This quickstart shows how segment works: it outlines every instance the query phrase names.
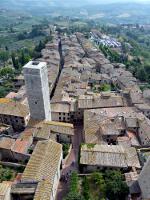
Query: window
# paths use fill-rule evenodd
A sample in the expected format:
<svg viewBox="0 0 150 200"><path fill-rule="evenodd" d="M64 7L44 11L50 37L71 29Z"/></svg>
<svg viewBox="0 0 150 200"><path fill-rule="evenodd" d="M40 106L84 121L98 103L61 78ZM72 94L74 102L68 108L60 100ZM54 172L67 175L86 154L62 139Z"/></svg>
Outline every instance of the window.
<svg viewBox="0 0 150 200"><path fill-rule="evenodd" d="M36 106L37 105L37 101L35 101Z"/></svg>

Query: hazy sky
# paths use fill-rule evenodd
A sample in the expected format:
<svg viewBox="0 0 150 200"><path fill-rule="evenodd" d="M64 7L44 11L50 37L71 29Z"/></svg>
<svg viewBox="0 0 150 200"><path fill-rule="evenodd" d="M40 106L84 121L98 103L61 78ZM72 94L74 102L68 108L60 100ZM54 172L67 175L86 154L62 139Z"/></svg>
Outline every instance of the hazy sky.
<svg viewBox="0 0 150 200"><path fill-rule="evenodd" d="M135 2L140 2L138 3L142 2L141 3L145 2L149 2L150 4L150 0L104 0L106 1L100 0L87 0L88 2L93 3L110 3L121 2L119 3L126 2L132 2L130 3ZM62 0L62 1L63 1L64 0Z"/></svg>
<svg viewBox="0 0 150 200"><path fill-rule="evenodd" d="M43 0L43 1L47 1L51 2L52 5L58 5L56 4L60 5L59 4L67 6L73 5L76 6L91 5L104 4L119 3L145 3L143 4L148 3L149 5L150 1L150 0ZM42 0L38 0L40 1L42 2Z"/></svg>
<svg viewBox="0 0 150 200"><path fill-rule="evenodd" d="M109 3L107 4L112 3L128 3L126 2L135 3L150 3L150 0L47 0L50 2L55 2L59 3L57 2L63 3L67 3L69 2L75 4L77 3L78 5L79 3L84 4L88 3L89 5L89 3L92 4L105 4ZM43 0L39 0L41 1Z"/></svg>

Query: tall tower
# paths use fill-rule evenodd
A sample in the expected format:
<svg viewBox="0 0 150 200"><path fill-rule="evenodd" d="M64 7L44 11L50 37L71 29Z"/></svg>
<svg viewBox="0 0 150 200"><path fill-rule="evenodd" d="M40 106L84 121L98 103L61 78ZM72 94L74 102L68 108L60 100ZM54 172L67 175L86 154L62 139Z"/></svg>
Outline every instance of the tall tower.
<svg viewBox="0 0 150 200"><path fill-rule="evenodd" d="M25 81L26 89L28 100L30 111L31 117L32 119L41 120L51 120L50 98L49 90L48 77L47 70L47 66L45 62L31 61L30 62L26 64L23 68L23 70Z"/></svg>

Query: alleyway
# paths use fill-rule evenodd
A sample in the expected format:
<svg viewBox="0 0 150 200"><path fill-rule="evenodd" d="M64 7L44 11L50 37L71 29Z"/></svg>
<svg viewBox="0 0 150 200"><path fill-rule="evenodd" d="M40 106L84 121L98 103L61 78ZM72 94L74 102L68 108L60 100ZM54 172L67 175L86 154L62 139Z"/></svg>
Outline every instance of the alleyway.
<svg viewBox="0 0 150 200"><path fill-rule="evenodd" d="M80 145L82 142L82 133L83 127L81 126L77 126L79 127L75 127L75 135L73 141L73 147L70 154L68 159L66 163L64 163L63 168L61 172L61 175L67 175L67 173L69 174L73 171L78 171L78 161L79 149ZM68 179L67 183L65 183L61 181L59 183L57 194L56 200L57 198L57 200L61 200L65 197L69 190L69 184L70 180ZM75 162L74 163L74 164L71 163Z"/></svg>

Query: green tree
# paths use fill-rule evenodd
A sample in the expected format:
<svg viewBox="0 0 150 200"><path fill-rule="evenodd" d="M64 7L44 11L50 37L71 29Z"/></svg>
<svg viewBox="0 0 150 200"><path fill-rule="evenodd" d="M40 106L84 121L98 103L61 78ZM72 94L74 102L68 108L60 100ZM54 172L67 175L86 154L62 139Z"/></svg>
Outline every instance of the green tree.
<svg viewBox="0 0 150 200"><path fill-rule="evenodd" d="M144 81L148 78L147 77L144 67L140 67L142 68L137 68L137 71L136 76L139 80Z"/></svg>
<svg viewBox="0 0 150 200"><path fill-rule="evenodd" d="M2 86L0 86L0 98L2 98L6 96L7 92L6 88L5 88Z"/></svg>
<svg viewBox="0 0 150 200"><path fill-rule="evenodd" d="M23 50L22 49L21 54L19 58L20 62L22 66L25 64L25 55Z"/></svg>
<svg viewBox="0 0 150 200"><path fill-rule="evenodd" d="M24 66L28 61L29 63L29 61L31 58L28 53L27 55L24 51L25 50L21 50L21 52L19 56L19 61L21 65L22 66Z"/></svg>
<svg viewBox="0 0 150 200"><path fill-rule="evenodd" d="M101 198L105 197L106 189L106 184L102 173L98 172L94 172L93 174L92 172L91 178L91 182L92 180L94 187L95 185L95 189L98 188L99 188L100 192L100 194Z"/></svg>
<svg viewBox="0 0 150 200"><path fill-rule="evenodd" d="M5 64L8 60L9 59L9 55L8 51L1 51L0 54L0 59L3 63L5 67Z"/></svg>
<svg viewBox="0 0 150 200"><path fill-rule="evenodd" d="M19 63L17 58L16 60L16 56L14 52L13 51L11 55L13 66L17 71L19 68Z"/></svg>
<svg viewBox="0 0 150 200"><path fill-rule="evenodd" d="M90 199L90 195L89 191L90 187L89 189L89 183L86 176L85 176L82 183L83 192L82 193L85 200L89 200Z"/></svg>
<svg viewBox="0 0 150 200"><path fill-rule="evenodd" d="M10 67L3 67L5 68L1 68L0 71L0 76L2 79L6 79L6 80L14 78L14 70Z"/></svg>
<svg viewBox="0 0 150 200"><path fill-rule="evenodd" d="M70 190L72 192L77 192L78 190L78 176L77 172L72 172L71 177Z"/></svg>
<svg viewBox="0 0 150 200"><path fill-rule="evenodd" d="M70 145L68 144L63 143L63 158L65 158L68 154L69 149Z"/></svg>
<svg viewBox="0 0 150 200"><path fill-rule="evenodd" d="M4 181L8 181L11 180L14 176L14 171L13 170L9 168L5 168L0 165L0 182Z"/></svg>
<svg viewBox="0 0 150 200"><path fill-rule="evenodd" d="M99 91L101 92L105 91L103 92L110 91L111 91L111 86L108 84L102 84L101 86L100 84Z"/></svg>
<svg viewBox="0 0 150 200"><path fill-rule="evenodd" d="M84 198L79 194L74 192L70 192L64 200L84 200Z"/></svg>
<svg viewBox="0 0 150 200"><path fill-rule="evenodd" d="M77 172L72 172L71 176L70 185L70 189L68 194L64 200L84 200L82 196L81 194L80 196L78 185L78 176Z"/></svg>
<svg viewBox="0 0 150 200"><path fill-rule="evenodd" d="M107 170L105 174L106 190L106 197L107 195L108 199L113 200L125 200L127 195L128 195L129 191L127 184L124 182L123 177L123 176L120 171L112 170L108 170L108 172Z"/></svg>
<svg viewBox="0 0 150 200"><path fill-rule="evenodd" d="M5 46L5 50L8 51L9 51L9 50L8 46Z"/></svg>
<svg viewBox="0 0 150 200"><path fill-rule="evenodd" d="M35 51L40 52L41 52L42 49L46 47L45 46L44 42L40 41L38 45L35 47Z"/></svg>

